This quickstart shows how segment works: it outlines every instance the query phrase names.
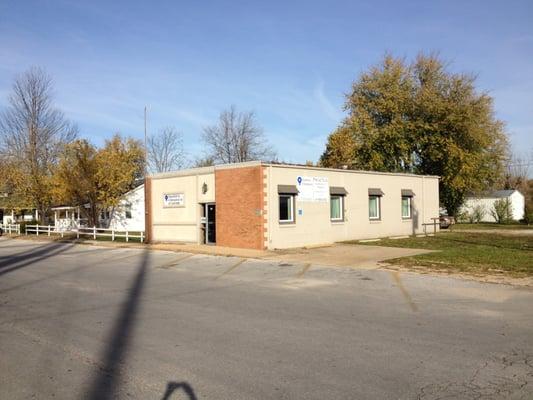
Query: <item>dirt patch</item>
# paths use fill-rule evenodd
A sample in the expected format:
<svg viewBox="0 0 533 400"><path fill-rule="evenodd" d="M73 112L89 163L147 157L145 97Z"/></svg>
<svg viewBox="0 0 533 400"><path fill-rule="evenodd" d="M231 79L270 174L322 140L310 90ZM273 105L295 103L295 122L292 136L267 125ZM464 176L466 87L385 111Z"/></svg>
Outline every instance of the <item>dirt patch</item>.
<svg viewBox="0 0 533 400"><path fill-rule="evenodd" d="M421 274L440 276L455 277L461 279L469 280L487 283L502 284L527 287L533 287L533 277L526 277L520 278L503 275L471 274L434 269L427 267L409 267L385 263L382 264L382 269L395 271L410 272Z"/></svg>

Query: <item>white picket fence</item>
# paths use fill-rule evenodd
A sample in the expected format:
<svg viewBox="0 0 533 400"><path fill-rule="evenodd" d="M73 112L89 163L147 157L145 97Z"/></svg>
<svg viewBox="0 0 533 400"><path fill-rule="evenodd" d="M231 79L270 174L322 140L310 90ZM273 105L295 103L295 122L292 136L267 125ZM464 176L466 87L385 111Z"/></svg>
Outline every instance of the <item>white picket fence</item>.
<svg viewBox="0 0 533 400"><path fill-rule="evenodd" d="M12 235L10 234L15 234L20 235L20 224L0 224L0 230L1 228L3 232Z"/></svg>
<svg viewBox="0 0 533 400"><path fill-rule="evenodd" d="M55 235L65 236L65 234L70 235L76 235L77 240L81 237L92 237L93 241L100 237L110 238L112 242L119 238L124 238L126 242L133 240L138 240L142 243L144 240L145 235L144 231L134 231L139 233L138 234L127 231L118 231L114 229L106 229L94 227L90 228L79 228L68 231L62 230L56 230L54 225L26 225L25 234L34 234L38 236L43 233L48 236Z"/></svg>

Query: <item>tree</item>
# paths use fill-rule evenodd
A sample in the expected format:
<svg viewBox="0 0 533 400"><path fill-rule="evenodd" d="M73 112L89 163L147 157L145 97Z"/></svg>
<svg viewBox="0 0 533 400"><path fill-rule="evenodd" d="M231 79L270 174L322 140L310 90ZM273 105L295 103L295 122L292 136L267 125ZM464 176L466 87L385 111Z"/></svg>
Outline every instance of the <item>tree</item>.
<svg viewBox="0 0 533 400"><path fill-rule="evenodd" d="M491 210L491 214L498 224L511 222L513 218L513 209L512 204L509 199L500 199L495 201Z"/></svg>
<svg viewBox="0 0 533 400"><path fill-rule="evenodd" d="M147 142L148 168L151 174L152 173L166 172L183 168L185 161L185 154L183 146L183 142L181 134L173 127L165 127L157 135L149 137Z"/></svg>
<svg viewBox="0 0 533 400"><path fill-rule="evenodd" d="M450 72L445 62L435 55L420 54L412 63L387 54L380 64L363 73L353 85L352 90L346 97L345 109L349 114L336 131L331 134L321 161L326 166L337 164L339 158L350 168L439 175L441 203L445 206L449 214L455 215L463 202L466 192L476 192L493 187L502 175L508 148L508 143L503 123L495 118L492 99L488 94L476 91L474 75ZM349 143L339 138L351 136L353 143ZM344 155L351 152L354 156L348 161Z"/></svg>
<svg viewBox="0 0 533 400"><path fill-rule="evenodd" d="M350 130L343 127L341 127L329 136L326 148L320 159L319 164L321 166L331 168L353 168L355 158L356 146L354 138Z"/></svg>
<svg viewBox="0 0 533 400"><path fill-rule="evenodd" d="M207 157L201 157L196 159L193 164L195 168L207 167L214 166L215 164L215 162L213 158L209 156L205 156Z"/></svg>
<svg viewBox="0 0 533 400"><path fill-rule="evenodd" d="M256 160L269 160L275 156L275 151L268 145L263 131L257 123L253 112L238 112L233 105L229 109L221 112L218 123L204 128L202 138L208 149L208 154L207 158L212 158L215 163L221 163L225 164Z"/></svg>
<svg viewBox="0 0 533 400"><path fill-rule="evenodd" d="M131 139L124 139L119 135L115 135L112 139L108 140L103 148L97 149L86 140L77 140L67 146L59 163L55 177L55 192L58 200L81 206L80 211L88 221L89 225L98 226L98 215L104 210L114 210L119 204L124 194L133 189L143 176L144 166L144 153L142 145L139 141Z"/></svg>
<svg viewBox="0 0 533 400"><path fill-rule="evenodd" d="M52 200L52 176L54 168L65 145L75 139L77 135L77 127L65 118L64 114L53 105L52 80L42 69L32 68L15 79L12 92L8 99L8 106L0 113L0 156L6 160L24 177L15 188L16 197L36 208L43 219L47 220Z"/></svg>

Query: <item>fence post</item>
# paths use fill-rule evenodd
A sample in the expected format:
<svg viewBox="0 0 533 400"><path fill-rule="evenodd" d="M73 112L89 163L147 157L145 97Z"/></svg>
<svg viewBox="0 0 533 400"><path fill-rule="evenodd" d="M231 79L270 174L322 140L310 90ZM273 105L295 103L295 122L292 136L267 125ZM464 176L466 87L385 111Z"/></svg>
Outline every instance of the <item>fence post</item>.
<svg viewBox="0 0 533 400"><path fill-rule="evenodd" d="M25 235L28 235L28 225L25 225Z"/></svg>
<svg viewBox="0 0 533 400"><path fill-rule="evenodd" d="M10 236L11 234L11 224L9 224L7 225L8 233Z"/></svg>
<svg viewBox="0 0 533 400"><path fill-rule="evenodd" d="M17 234L20 235L20 225L21 224L17 225Z"/></svg>
<svg viewBox="0 0 533 400"><path fill-rule="evenodd" d="M96 240L96 228L97 227L93 226L93 239Z"/></svg>
<svg viewBox="0 0 533 400"><path fill-rule="evenodd" d="M77 239L79 239L80 236L79 231L80 228L78 226L77 232L76 230L77 235Z"/></svg>
<svg viewBox="0 0 533 400"><path fill-rule="evenodd" d="M125 234L126 238L126 242L130 241L129 240L128 235L128 231L126 230Z"/></svg>
<svg viewBox="0 0 533 400"><path fill-rule="evenodd" d="M39 235L39 224L37 224L36 227L36 233L38 237Z"/></svg>
<svg viewBox="0 0 533 400"><path fill-rule="evenodd" d="M115 231L116 230L112 229L112 241L116 240L115 239Z"/></svg>
<svg viewBox="0 0 533 400"><path fill-rule="evenodd" d="M144 243L144 231L141 231L140 234L140 239L141 243Z"/></svg>
<svg viewBox="0 0 533 400"><path fill-rule="evenodd" d="M60 232L61 238L65 237L64 236L64 233L62 229Z"/></svg>
<svg viewBox="0 0 533 400"><path fill-rule="evenodd" d="M49 228L51 228L49 224L48 227L48 231L47 232L49 237L51 233L51 229Z"/></svg>

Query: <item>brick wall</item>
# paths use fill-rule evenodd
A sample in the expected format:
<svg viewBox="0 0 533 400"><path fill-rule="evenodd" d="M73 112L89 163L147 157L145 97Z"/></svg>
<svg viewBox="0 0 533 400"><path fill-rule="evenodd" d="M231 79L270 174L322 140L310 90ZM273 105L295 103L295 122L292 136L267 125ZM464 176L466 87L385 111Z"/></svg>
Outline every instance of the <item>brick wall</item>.
<svg viewBox="0 0 533 400"><path fill-rule="evenodd" d="M265 230L263 213L264 201L263 166L241 168L221 169L215 170L216 207L216 237L217 245L222 246L257 249L264 249L264 234Z"/></svg>
<svg viewBox="0 0 533 400"><path fill-rule="evenodd" d="M152 199L151 186L152 180L149 178L145 178L145 184L144 188L145 192L145 243L151 243L153 239L152 226Z"/></svg>

